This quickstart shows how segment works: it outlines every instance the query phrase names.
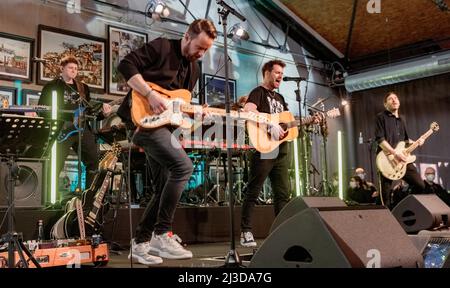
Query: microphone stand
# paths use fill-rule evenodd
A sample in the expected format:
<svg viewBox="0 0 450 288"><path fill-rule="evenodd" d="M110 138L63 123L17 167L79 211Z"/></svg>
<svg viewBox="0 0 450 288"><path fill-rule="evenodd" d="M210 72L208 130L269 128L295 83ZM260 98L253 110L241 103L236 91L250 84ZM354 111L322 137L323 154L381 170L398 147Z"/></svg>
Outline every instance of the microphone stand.
<svg viewBox="0 0 450 288"><path fill-rule="evenodd" d="M321 119L320 128L323 143L322 148L322 175L323 191L323 195L326 196L331 196L330 194L331 190L329 186L328 179L327 155L327 141L328 131L326 115L325 114L323 114L323 118ZM324 105L322 101L322 109L323 113L325 113Z"/></svg>
<svg viewBox="0 0 450 288"><path fill-rule="evenodd" d="M233 268L242 267L240 257L236 249L235 245L234 222L234 207L235 197L232 190L234 185L232 159L232 147L233 135L231 122L230 111L231 101L229 91L229 76L228 61L225 60L225 98L226 120L226 133L227 155L227 166L229 201L231 238L230 249L225 259L224 268ZM223 1L217 0L218 5L222 6L222 8L218 8L219 20L219 25L223 24L224 46L224 59L228 59L227 30L227 19L229 14L231 13L243 21L246 19L229 6Z"/></svg>
<svg viewBox="0 0 450 288"><path fill-rule="evenodd" d="M299 115L300 126L299 127L299 137L298 135L299 142L298 149L299 153L298 154L298 158L305 161L299 161L299 166L300 180L303 179L300 184L306 184L308 177L309 179L309 175L308 167L305 162L307 156L305 155L301 156L300 149L303 149L303 154L306 154L306 151L304 150L306 139L304 139L305 131L303 127L301 111L302 111L302 105L300 85L301 80L296 80L297 90L295 90L296 95L296 99L298 103ZM305 196L308 191L308 185L300 185L300 195Z"/></svg>

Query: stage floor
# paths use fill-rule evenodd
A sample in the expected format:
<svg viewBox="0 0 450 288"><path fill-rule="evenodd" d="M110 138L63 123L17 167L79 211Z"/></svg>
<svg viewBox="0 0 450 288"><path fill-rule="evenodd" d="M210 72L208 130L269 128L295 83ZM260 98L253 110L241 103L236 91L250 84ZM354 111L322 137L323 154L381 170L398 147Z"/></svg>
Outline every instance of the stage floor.
<svg viewBox="0 0 450 288"><path fill-rule="evenodd" d="M148 266L134 262L131 267L130 260L128 260L129 249L119 251L118 255L114 251L110 251L110 260L104 268L144 268L151 267L164 268L168 267L175 268L208 267L214 268L224 265L224 260L230 249L230 242L220 242L216 243L188 244L186 248L192 251L194 256L192 259L178 260L164 259L162 264ZM241 258L243 266L247 266L254 252L259 247L253 248L240 247L238 240L236 242L236 250L239 254ZM261 245L264 239L256 239L258 245Z"/></svg>

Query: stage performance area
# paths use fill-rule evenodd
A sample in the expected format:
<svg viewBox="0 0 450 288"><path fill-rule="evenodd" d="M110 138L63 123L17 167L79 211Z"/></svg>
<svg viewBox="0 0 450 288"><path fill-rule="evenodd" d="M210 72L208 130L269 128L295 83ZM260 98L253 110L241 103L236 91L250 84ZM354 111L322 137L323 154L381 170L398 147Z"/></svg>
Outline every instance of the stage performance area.
<svg viewBox="0 0 450 288"><path fill-rule="evenodd" d="M303 268L411 268L423 271L450 267L450 93L450 0L276 0L0 0L0 274L16 267L57 271L75 267L84 272L96 269L126 268L127 273L144 273L130 268L149 268L145 278L179 276L177 284L189 284L182 269L204 268L220 274L222 267L244 270L239 277L254 277L250 268L260 269L266 278L248 284L276 284L282 277L271 271L291 271ZM361 273L361 269L345 269L351 273Z"/></svg>

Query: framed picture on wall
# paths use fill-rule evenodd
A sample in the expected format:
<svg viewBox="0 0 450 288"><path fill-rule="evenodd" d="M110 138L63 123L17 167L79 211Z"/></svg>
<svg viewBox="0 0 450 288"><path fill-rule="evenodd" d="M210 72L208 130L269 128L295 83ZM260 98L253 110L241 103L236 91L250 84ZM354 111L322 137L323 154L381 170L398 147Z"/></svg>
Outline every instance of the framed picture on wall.
<svg viewBox="0 0 450 288"><path fill-rule="evenodd" d="M0 87L0 107L6 106L6 104L10 105L14 105L16 102L16 97L17 89L13 87L1 86ZM7 101L7 103L3 102L6 101Z"/></svg>
<svg viewBox="0 0 450 288"><path fill-rule="evenodd" d="M47 26L39 25L38 34L38 53L39 57L47 61L39 66L37 79L38 84L44 84L60 75L60 68L59 64L62 59L67 56L73 56L79 61L78 74L77 78L87 84L94 92L103 93L106 91L106 71L107 67L106 56L106 40L101 38Z"/></svg>
<svg viewBox="0 0 450 288"><path fill-rule="evenodd" d="M225 105L225 78L217 76L210 75L208 74L204 74L205 96L205 102L211 106L218 105ZM230 98L232 102L236 102L236 80L233 79L229 79L229 84Z"/></svg>
<svg viewBox="0 0 450 288"><path fill-rule="evenodd" d="M122 75L118 72L117 68L121 60L132 51L142 47L148 40L148 36L147 34L130 30L112 26L108 26L109 61L110 72L109 75L109 93L111 94L126 95L130 88L127 86L126 81Z"/></svg>
<svg viewBox="0 0 450 288"><path fill-rule="evenodd" d="M34 106L38 105L38 102L40 98L41 94L41 92L37 90L25 89L23 89L22 92L22 100L23 98L22 104L25 105L30 106Z"/></svg>
<svg viewBox="0 0 450 288"><path fill-rule="evenodd" d="M22 80L26 82L32 82L32 60L34 48L34 39L0 32L0 78L8 80Z"/></svg>

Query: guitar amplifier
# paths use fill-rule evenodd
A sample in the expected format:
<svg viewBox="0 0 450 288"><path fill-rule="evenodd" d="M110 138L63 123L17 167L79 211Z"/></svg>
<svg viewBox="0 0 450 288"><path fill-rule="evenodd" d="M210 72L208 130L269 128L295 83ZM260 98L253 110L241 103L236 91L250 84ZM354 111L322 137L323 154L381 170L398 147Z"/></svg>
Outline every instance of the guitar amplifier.
<svg viewBox="0 0 450 288"><path fill-rule="evenodd" d="M44 178L43 175L43 162L33 162L29 161L25 162L19 161L15 163L18 165L18 177L15 182L14 195L15 203L15 207L24 208L35 208L42 207L42 199ZM3 161L0 165L0 207L7 207L8 203L7 199L9 182L8 184L8 166Z"/></svg>

